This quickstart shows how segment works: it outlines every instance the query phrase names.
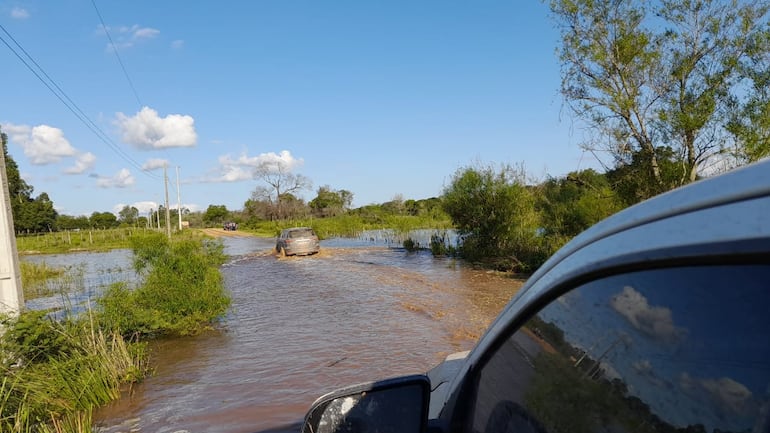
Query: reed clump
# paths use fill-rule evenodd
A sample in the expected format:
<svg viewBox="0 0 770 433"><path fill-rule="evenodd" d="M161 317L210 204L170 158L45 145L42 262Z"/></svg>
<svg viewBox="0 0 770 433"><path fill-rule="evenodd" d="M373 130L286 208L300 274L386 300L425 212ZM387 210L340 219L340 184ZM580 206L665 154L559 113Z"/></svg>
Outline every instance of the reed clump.
<svg viewBox="0 0 770 433"><path fill-rule="evenodd" d="M0 339L2 381L0 385L0 431L13 433L40 432L91 432L92 409L118 398L122 388L143 378L148 372L146 347L144 343L129 343L116 333L106 331L99 326L96 313L92 312L57 320L41 311L26 311L14 318L6 317L2 322L4 333Z"/></svg>
<svg viewBox="0 0 770 433"><path fill-rule="evenodd" d="M50 266L44 262L38 263L22 261L20 264L21 280L24 294L24 299L31 299L48 296L55 294L55 289L48 285L48 281L64 276L66 269L64 268Z"/></svg>

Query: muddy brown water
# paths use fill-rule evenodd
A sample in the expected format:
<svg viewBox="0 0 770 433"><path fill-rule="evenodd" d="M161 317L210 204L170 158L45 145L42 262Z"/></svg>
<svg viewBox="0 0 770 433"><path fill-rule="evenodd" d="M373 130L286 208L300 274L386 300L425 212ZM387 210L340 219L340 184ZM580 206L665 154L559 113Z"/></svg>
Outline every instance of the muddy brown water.
<svg viewBox="0 0 770 433"><path fill-rule="evenodd" d="M307 257L278 258L269 253L270 244L251 247L255 251L238 257L223 267L224 282L232 294L232 309L217 329L200 336L155 342L151 345L154 374L136 386L120 400L96 413L96 423L102 432L201 432L244 433L297 430L297 425L315 398L337 387L400 375L425 372L443 359L447 354L471 348L482 332L523 282L481 270L471 269L454 260L435 258L426 252L410 253L397 249L375 247L323 248L321 254Z"/></svg>

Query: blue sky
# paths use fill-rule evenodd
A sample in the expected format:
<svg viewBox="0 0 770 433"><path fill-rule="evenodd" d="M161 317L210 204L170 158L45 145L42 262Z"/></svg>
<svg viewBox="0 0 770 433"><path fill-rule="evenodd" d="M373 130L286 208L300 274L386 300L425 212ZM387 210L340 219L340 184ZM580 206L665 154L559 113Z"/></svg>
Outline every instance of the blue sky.
<svg viewBox="0 0 770 433"><path fill-rule="evenodd" d="M559 95L558 35L542 1L455 2L451 1L243 1L223 2L141 1L121 2L94 0L107 28L106 33L91 0L0 2L0 36L23 55L12 36L88 119L82 123L5 45L1 44L3 102L0 106L0 126L9 136L9 151L36 193L47 192L60 212L71 215L118 210L127 203L145 212L163 201L162 163L169 164L171 206L176 206L176 166L180 169L182 206L202 211L210 204L223 204L232 210L241 209L255 187L266 185L252 175L254 165L276 159L312 181L312 188L298 195L309 201L322 185L354 192L353 207L389 201L398 195L408 200L439 196L457 169L474 164L523 163L535 179L597 165L592 157L579 149L580 135ZM109 38L114 42L130 81L126 78ZM102 140L91 129L105 132Z"/></svg>

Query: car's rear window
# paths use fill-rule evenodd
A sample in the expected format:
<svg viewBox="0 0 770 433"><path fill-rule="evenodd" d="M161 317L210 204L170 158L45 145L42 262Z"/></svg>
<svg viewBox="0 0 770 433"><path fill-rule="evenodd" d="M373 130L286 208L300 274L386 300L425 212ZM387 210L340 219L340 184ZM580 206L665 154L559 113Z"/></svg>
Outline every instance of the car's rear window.
<svg viewBox="0 0 770 433"><path fill-rule="evenodd" d="M311 237L315 236L314 230L310 229L303 229L301 230L293 230L289 232L289 237L292 238L298 238Z"/></svg>

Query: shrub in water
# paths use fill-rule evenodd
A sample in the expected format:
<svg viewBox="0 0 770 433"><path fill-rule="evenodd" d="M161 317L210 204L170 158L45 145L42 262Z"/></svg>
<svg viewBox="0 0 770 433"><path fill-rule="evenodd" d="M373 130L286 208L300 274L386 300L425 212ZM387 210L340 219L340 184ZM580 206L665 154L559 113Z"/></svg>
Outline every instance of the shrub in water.
<svg viewBox="0 0 770 433"><path fill-rule="evenodd" d="M218 268L225 260L222 243L206 240L178 240L171 242L161 235L141 239L134 243L135 268L144 275L143 285L131 291L125 284L113 284L98 302L102 306L105 323L113 329L119 330L124 336L133 334L148 335L166 334L185 335L197 333L225 313L230 304L230 299L225 290Z"/></svg>
<svg viewBox="0 0 770 433"><path fill-rule="evenodd" d="M434 257L446 256L450 256L456 254L456 250L449 242L446 232L442 234L435 233L431 235L430 246L431 252Z"/></svg>
<svg viewBox="0 0 770 433"><path fill-rule="evenodd" d="M413 239L409 238L407 238L407 239L403 241L403 246L407 251L412 252L417 251L419 248L419 244L414 241Z"/></svg>

